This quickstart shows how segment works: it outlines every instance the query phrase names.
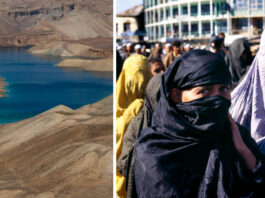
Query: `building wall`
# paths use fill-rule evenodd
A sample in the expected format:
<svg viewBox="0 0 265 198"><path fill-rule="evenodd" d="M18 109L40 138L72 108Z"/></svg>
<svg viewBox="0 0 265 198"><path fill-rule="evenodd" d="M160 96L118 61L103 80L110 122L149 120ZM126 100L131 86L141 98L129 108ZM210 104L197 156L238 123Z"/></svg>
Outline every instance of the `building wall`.
<svg viewBox="0 0 265 198"><path fill-rule="evenodd" d="M211 34L220 32L224 32L229 35L238 34L245 34L250 37L260 32L259 31L256 24L262 24L263 28L265 24L265 0L144 0L145 12L145 25L148 37L148 40L154 41L158 41L164 38L177 38L192 39L197 38L201 39L210 37Z"/></svg>
<svg viewBox="0 0 265 198"><path fill-rule="evenodd" d="M138 24L136 18L132 17L117 17L116 20L117 36L117 38L121 38L121 34L124 33L124 24L126 23L130 23L130 32L136 32L134 31L138 30Z"/></svg>

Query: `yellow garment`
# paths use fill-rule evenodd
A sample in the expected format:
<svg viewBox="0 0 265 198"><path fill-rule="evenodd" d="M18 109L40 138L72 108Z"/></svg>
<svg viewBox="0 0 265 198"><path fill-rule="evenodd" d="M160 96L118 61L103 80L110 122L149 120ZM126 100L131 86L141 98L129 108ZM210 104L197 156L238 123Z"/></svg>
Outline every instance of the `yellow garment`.
<svg viewBox="0 0 265 198"><path fill-rule="evenodd" d="M122 151L123 138L129 124L133 117L138 114L142 106L145 89L148 83L152 76L148 63L147 58L142 55L133 55L126 59L121 73L117 82L116 91L117 100L116 103L116 156L117 160L120 156ZM116 180L116 190L118 198L126 198L125 183L125 179L117 169Z"/></svg>

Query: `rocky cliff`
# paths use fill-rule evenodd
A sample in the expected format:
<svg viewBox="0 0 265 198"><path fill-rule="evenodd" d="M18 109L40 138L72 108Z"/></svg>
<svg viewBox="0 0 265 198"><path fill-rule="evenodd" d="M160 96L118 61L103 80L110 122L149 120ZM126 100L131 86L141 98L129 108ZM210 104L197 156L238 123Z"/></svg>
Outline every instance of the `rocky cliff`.
<svg viewBox="0 0 265 198"><path fill-rule="evenodd" d="M53 41L75 41L92 38L96 38L100 37L105 38L112 37L112 8L113 0L66 0L16 0L0 0L0 46L17 46L40 45L41 43L45 43Z"/></svg>

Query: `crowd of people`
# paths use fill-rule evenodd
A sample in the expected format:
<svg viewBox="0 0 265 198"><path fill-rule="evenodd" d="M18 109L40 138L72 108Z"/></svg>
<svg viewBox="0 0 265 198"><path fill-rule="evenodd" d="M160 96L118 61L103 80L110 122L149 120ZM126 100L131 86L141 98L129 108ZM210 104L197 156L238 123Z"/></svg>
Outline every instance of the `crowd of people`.
<svg viewBox="0 0 265 198"><path fill-rule="evenodd" d="M173 43L155 44L154 50L148 52L145 46L128 44L124 47L117 50L116 120L116 154L117 160L116 183L116 192L118 198L180 197L265 197L265 191L265 83L265 31L261 37L259 51L253 57L248 40L244 38L235 40L228 48L224 44L225 34L221 33L211 37L208 46L203 46L199 49L190 44L177 40Z"/></svg>
<svg viewBox="0 0 265 198"><path fill-rule="evenodd" d="M152 65L155 61L154 60L158 61L158 60L162 61L163 65L160 70L161 73L166 70L172 63L177 57L186 52L188 52L194 49L206 49L212 52L221 55L224 59L228 53L228 48L224 45L225 35L222 31L216 36L211 37L208 45L194 45L188 42L184 42L181 40L176 39L173 43L166 43L162 45L161 43L155 43L153 50L147 49L146 45L144 45L128 43L118 47L117 50L117 78L118 78L125 60L132 55L136 55L136 54L145 56L149 60L150 66L150 70ZM231 59L234 59L233 56L238 56L234 53L242 54L241 50L246 50L242 56L249 60L247 62L251 61L249 54L251 55L249 47L248 41L245 39L238 39L231 47L230 53L227 57L227 61L231 60L229 64L232 64ZM240 73L235 67L233 72L239 72L239 73L235 75L242 75L240 74L246 70L240 71ZM240 50L236 51L239 46ZM236 79L239 77L235 76L235 78ZM236 60L232 60L235 61L239 62Z"/></svg>

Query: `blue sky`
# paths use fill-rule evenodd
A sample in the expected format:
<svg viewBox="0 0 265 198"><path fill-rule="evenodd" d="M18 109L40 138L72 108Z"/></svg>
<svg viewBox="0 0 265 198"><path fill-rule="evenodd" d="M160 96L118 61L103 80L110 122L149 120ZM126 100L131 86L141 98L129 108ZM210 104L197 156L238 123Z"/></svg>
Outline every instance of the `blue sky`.
<svg viewBox="0 0 265 198"><path fill-rule="evenodd" d="M116 11L118 15L121 12L126 10L127 9L139 4L142 4L143 2L143 0L116 0Z"/></svg>

